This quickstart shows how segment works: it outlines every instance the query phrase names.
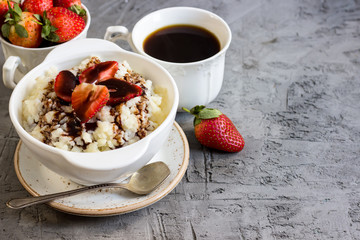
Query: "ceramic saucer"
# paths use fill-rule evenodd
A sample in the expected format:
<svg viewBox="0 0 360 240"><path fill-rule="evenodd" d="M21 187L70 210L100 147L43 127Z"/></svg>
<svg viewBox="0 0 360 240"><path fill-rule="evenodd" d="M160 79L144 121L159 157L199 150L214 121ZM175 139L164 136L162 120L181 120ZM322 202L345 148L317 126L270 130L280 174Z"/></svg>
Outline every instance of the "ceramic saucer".
<svg viewBox="0 0 360 240"><path fill-rule="evenodd" d="M189 160L189 148L187 139L181 127L175 122L173 126L168 140L159 152L154 157L150 162L162 161L168 165L171 171L170 176L162 183L158 189L145 196L141 196L133 194L125 190L117 189L96 190L65 198L49 202L48 204L57 210L71 214L86 216L107 216L123 214L129 212L135 211L148 206L160 200L172 191L181 180L186 171ZM15 170L19 180L26 190L33 196L37 196L70 190L83 187L55 173L48 169L35 159L23 143L22 145L20 141L16 149L14 157Z"/></svg>

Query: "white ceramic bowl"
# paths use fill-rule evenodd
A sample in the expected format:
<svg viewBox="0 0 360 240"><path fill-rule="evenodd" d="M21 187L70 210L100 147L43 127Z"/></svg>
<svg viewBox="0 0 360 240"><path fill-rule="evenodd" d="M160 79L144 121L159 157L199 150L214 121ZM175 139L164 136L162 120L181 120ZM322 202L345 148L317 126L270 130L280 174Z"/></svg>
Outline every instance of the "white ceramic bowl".
<svg viewBox="0 0 360 240"><path fill-rule="evenodd" d="M4 56L6 60L3 66L3 82L6 87L11 88L15 87L14 81L16 83L29 71L41 63L45 58L49 52L53 50L57 46L53 46L38 48L28 48L15 45L11 43L5 39L0 35L0 40ZM72 41L86 38L87 34L91 21L91 16L89 11L83 3L82 6L86 12L86 23L85 27L81 33L74 38L69 41Z"/></svg>
<svg viewBox="0 0 360 240"><path fill-rule="evenodd" d="M81 39L83 40L72 41L64 44L52 50L42 63L26 74L16 86L11 96L9 106L9 112L11 120L16 130L22 141L37 158L40 162L53 171L78 183L87 185L108 182L115 182L123 179L143 166L159 151L163 144L167 139L173 124L178 106L179 96L177 87L174 80L168 72L160 65L149 59L134 53L123 50L115 44L105 40L97 39ZM162 96L167 105L162 109L167 116L161 125L149 135L137 142L119 149L95 153L77 153L58 149L43 143L33 137L21 127L22 118L21 114L22 106L22 101L28 94L34 85L37 77L44 74L49 67L55 66L59 71L70 68L80 63L80 61L92 55L98 56L103 60L115 60L120 62L126 60L134 70L142 75L147 79L152 79L154 86L160 86L167 89L167 96Z"/></svg>

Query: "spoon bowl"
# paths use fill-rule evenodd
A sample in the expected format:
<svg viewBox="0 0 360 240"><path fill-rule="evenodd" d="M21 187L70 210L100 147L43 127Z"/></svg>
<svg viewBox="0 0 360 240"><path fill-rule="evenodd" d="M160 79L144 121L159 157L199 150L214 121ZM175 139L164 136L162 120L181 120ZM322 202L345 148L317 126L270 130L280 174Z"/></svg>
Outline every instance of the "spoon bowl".
<svg viewBox="0 0 360 240"><path fill-rule="evenodd" d="M160 184L165 180L170 173L170 170L166 164L162 162L156 162L144 166L132 175L126 189L134 193L141 195L145 195L151 192L152 191Z"/></svg>
<svg viewBox="0 0 360 240"><path fill-rule="evenodd" d="M18 209L37 204L48 202L57 199L71 196L96 189L107 188L122 188L139 195L144 195L148 194L158 187L170 174L170 170L166 164L162 162L155 162L144 166L132 175L128 183L106 183L95 185L85 187L63 192L33 197L21 198L13 199L9 200L6 204L9 208Z"/></svg>

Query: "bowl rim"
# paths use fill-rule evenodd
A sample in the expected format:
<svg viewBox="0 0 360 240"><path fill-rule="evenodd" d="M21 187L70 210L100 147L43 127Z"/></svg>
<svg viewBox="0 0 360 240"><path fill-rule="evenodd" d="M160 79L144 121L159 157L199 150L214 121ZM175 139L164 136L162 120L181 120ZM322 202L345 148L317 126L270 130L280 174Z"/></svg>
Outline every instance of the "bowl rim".
<svg viewBox="0 0 360 240"><path fill-rule="evenodd" d="M109 52L117 56L124 54L132 55L134 58L138 58L160 68L167 77L173 89L174 95L174 101L167 115L161 124L152 132L144 138L136 142L120 148L101 152L73 152L57 148L44 143L38 140L32 136L24 129L17 116L20 114L21 109L15 107L18 100L19 91L28 86L27 79L36 72L39 71L43 72L47 66L52 66L56 63L64 63L67 59L47 59L26 74L19 82L14 89L11 95L9 103L9 113L11 121L16 130L20 136L20 138L24 137L25 141L35 145L39 149L55 154L62 155L67 161L73 165L83 169L94 170L110 170L119 167L123 167L133 163L134 161L126 163L125 165L123 161L116 161L119 165L113 164L110 166L89 166L83 161L77 161L77 156L93 156L110 154L114 152L120 152L124 149L134 148L146 141L150 140L161 132L167 125L171 124L174 120L179 102L179 94L175 81L168 71L159 64L145 57L118 47L118 51L110 50L99 51L94 54L88 54L88 56ZM78 40L76 41L84 41L95 40L90 38ZM71 161L66 155L75 155ZM26 94L23 94L21 101L25 98ZM94 39L96 40L107 41L100 39ZM39 76L38 74L35 78Z"/></svg>

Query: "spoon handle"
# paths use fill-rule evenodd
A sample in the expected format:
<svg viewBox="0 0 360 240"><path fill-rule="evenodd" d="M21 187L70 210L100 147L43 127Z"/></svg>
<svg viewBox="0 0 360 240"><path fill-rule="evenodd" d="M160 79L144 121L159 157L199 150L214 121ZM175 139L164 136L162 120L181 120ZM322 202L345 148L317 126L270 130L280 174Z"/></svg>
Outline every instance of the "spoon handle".
<svg viewBox="0 0 360 240"><path fill-rule="evenodd" d="M115 188L113 187L127 189L127 184L115 183L103 183L105 184L101 184L89 186L68 191L51 194L41 196L22 198L13 199L9 200L6 204L9 208L18 209L37 204L43 203L60 198L68 197L71 196L88 191L100 188Z"/></svg>

